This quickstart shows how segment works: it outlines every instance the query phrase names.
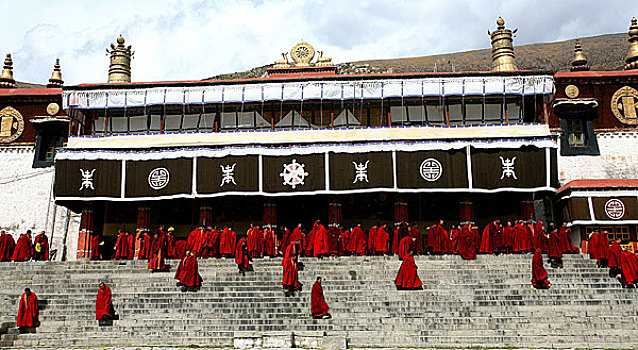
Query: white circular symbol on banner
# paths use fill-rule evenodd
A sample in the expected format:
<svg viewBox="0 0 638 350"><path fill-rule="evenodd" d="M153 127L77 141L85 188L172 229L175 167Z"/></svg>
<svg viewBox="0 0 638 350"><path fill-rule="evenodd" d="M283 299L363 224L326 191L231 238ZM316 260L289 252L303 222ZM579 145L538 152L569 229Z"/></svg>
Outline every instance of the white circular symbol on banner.
<svg viewBox="0 0 638 350"><path fill-rule="evenodd" d="M165 167L159 167L154 169L149 173L148 178L148 183L151 188L155 190L160 190L167 186L170 180L170 173Z"/></svg>
<svg viewBox="0 0 638 350"><path fill-rule="evenodd" d="M606 215L610 218L615 220L620 219L624 216L625 212L625 207L622 201L621 201L617 199L611 199L606 202L604 207Z"/></svg>
<svg viewBox="0 0 638 350"><path fill-rule="evenodd" d="M427 158L421 163L420 168L420 176L427 181L432 182L437 181L441 177L443 169L441 163L437 160L433 158Z"/></svg>

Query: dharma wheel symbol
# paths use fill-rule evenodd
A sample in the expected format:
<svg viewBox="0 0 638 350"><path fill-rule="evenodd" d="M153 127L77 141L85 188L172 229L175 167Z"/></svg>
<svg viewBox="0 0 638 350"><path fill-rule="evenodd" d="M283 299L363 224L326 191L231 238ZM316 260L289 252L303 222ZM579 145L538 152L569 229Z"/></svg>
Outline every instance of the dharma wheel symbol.
<svg viewBox="0 0 638 350"><path fill-rule="evenodd" d="M283 177L283 185L288 185L295 189L297 185L304 185L304 181L306 176L308 176L308 172L305 171L305 164L297 163L296 159L293 159L291 163L283 165L283 171L280 175L280 177Z"/></svg>
<svg viewBox="0 0 638 350"><path fill-rule="evenodd" d="M617 199L611 199L606 202L604 207L606 215L610 218L615 220L620 219L624 216L625 212L625 207L622 201L621 201Z"/></svg>

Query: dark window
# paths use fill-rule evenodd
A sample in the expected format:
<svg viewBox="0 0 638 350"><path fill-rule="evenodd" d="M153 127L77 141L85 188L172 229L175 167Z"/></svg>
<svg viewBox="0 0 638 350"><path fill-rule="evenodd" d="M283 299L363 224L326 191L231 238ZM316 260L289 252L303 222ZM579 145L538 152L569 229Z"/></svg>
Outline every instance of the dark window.
<svg viewBox="0 0 638 350"><path fill-rule="evenodd" d="M566 119L566 127L565 134L567 138L568 145L571 147L585 147L585 136L584 132L583 121L579 119Z"/></svg>
<svg viewBox="0 0 638 350"><path fill-rule="evenodd" d="M593 131L593 120L587 120L579 118L566 118L560 120L563 133L561 137L561 156L582 155L600 155L596 137Z"/></svg>
<svg viewBox="0 0 638 350"><path fill-rule="evenodd" d="M53 164L57 150L64 146L63 145L67 138L68 128L68 123L55 121L56 122L50 122L42 123L36 126L37 135L36 140L33 167L47 167L53 165Z"/></svg>

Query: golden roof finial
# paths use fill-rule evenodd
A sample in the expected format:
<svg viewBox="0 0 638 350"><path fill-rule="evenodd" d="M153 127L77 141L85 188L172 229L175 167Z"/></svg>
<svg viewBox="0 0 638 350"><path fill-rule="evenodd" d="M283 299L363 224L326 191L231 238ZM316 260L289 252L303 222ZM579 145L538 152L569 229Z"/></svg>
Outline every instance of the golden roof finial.
<svg viewBox="0 0 638 350"><path fill-rule="evenodd" d="M12 58L9 52L6 56L2 73L0 76L0 88L17 88L17 85L13 77L13 63Z"/></svg>
<svg viewBox="0 0 638 350"><path fill-rule="evenodd" d="M106 50L109 55L110 53L110 62L108 76L108 83L122 83L131 82L131 60L134 54L131 45L124 47L125 40L123 36L120 34L116 41L118 45L116 47L112 42L110 46L112 48Z"/></svg>
<svg viewBox="0 0 638 350"><path fill-rule="evenodd" d="M626 59L626 64L624 68L626 70L634 69L638 69L638 25L636 17L632 17L631 23L628 34L630 38L628 40L630 44L628 53Z"/></svg>
<svg viewBox="0 0 638 350"><path fill-rule="evenodd" d="M510 30L505 28L505 22L502 17L499 17L496 22L497 26L497 30L493 32L487 31L491 38L492 51L492 71L507 71L518 70L515 58L513 43L513 34L515 34L518 29Z"/></svg>
<svg viewBox="0 0 638 350"><path fill-rule="evenodd" d="M575 39L574 50L574 56L571 65L570 71L584 71L589 70L588 62L583 52L580 41L579 39Z"/></svg>
<svg viewBox="0 0 638 350"><path fill-rule="evenodd" d="M64 82L62 79L62 75L60 63L60 59L58 58L57 58L54 65L53 71L51 77L48 82L47 87L50 88L59 88L63 86Z"/></svg>

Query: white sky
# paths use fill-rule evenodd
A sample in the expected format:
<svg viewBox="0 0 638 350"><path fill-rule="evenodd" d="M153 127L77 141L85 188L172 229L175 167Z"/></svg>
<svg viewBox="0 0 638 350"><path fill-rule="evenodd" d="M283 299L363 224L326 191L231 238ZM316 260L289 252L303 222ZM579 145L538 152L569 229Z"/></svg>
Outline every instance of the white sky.
<svg viewBox="0 0 638 350"><path fill-rule="evenodd" d="M519 28L514 45L558 41L578 37L621 32L626 33L632 16L638 16L638 1L600 0L517 1L513 0L413 0L369 0L365 1L327 0L304 1L298 0L194 0L190 1L166 0L0 0L3 29L0 45L0 56L12 52L14 62L14 77L21 82L47 83L56 57L60 57L65 85L106 82L108 61L105 50L121 33L136 52L132 68L134 81L197 80L218 74L245 70L273 62L302 38L338 63L366 59L419 56L484 48L490 47L487 29L496 29L495 21L499 15L504 17L507 28Z"/></svg>

